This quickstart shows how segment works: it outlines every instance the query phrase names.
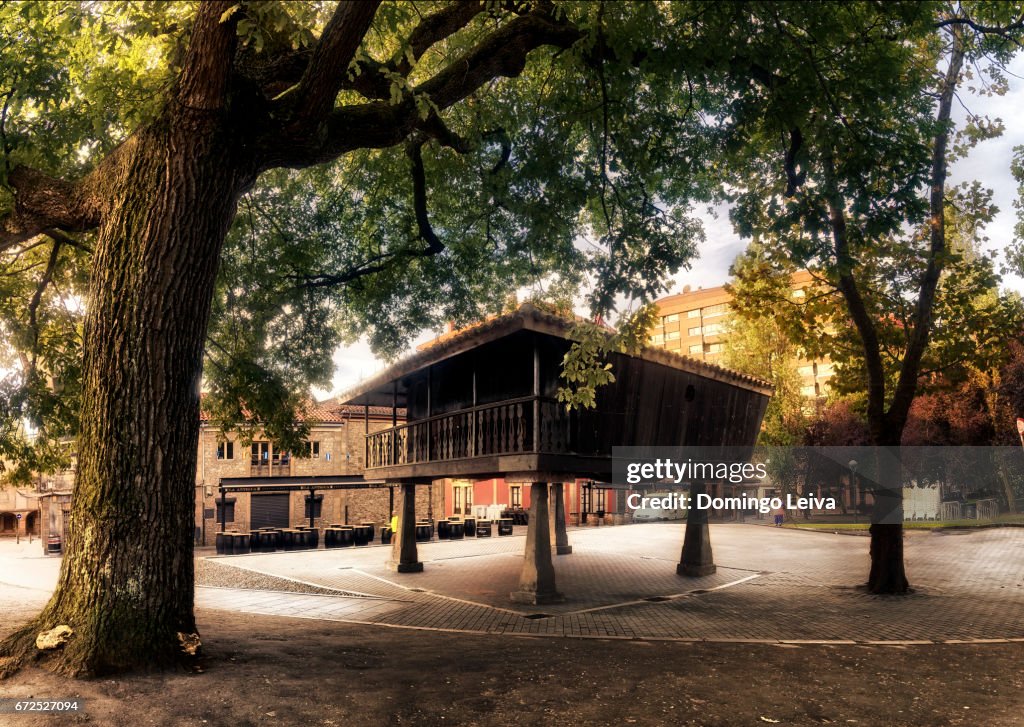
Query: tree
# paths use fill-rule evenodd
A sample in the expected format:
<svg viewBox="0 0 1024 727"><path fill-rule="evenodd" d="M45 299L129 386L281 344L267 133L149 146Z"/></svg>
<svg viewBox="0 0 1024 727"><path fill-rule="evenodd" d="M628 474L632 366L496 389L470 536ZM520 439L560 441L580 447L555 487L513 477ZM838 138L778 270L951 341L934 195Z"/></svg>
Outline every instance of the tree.
<svg viewBox="0 0 1024 727"><path fill-rule="evenodd" d="M738 292L731 284L727 288L736 301L724 345L723 363L728 367L760 378L771 383L775 390L766 410L758 444L778 447L799 445L802 441L808 418L808 409L816 404L802 396L800 375L798 369L801 351L798 340L787 327L792 317L779 308L792 305L788 281L776 276L743 275L750 285L772 287L772 295L756 295L745 289ZM775 305L767 305L771 297ZM743 257L736 263L743 264Z"/></svg>
<svg viewBox="0 0 1024 727"><path fill-rule="evenodd" d="M954 204L946 184L948 165L963 146L1000 132L998 126L976 118L955 138L950 114L967 66L986 75L994 92L1002 87L1002 68L1018 47L1023 16L1018 4L977 4L902 6L880 11L864 6L844 6L827 19L809 9L798 19L777 9L765 20L778 30L774 47L755 46L751 53L760 54L750 92L736 102L736 130L750 148L741 150L734 168L734 223L743 234L752 237L767 261L788 274L793 266L809 268L843 300L843 318L820 339L836 357L844 351L863 362L856 386L867 391L867 421L873 445L898 447L926 362L935 329L944 325L937 302L942 273L957 256L946 225L948 205ZM903 565L900 475L898 468L885 468L872 520L870 590L876 593L902 593L909 588ZM958 197L979 203L985 196L977 187L967 186ZM895 36L890 25L899 17L909 31Z"/></svg>
<svg viewBox="0 0 1024 727"><path fill-rule="evenodd" d="M4 643L14 665L31 653L38 631L67 623L75 634L50 665L69 674L97 674L179 661L181 638L194 632L191 523L200 380L205 350L211 386L223 407L288 405L290 387L325 376L329 345L340 333L363 334L392 351L405 331L439 316L467 317L503 297L510 287L562 273L595 276L594 307L608 310L618 295L649 298L664 290L664 277L689 260L700 233L684 203L705 195L710 138L698 113L706 84L694 84L675 50L698 27L699 13L690 4L554 4L550 2L340 3L208 2L197 3L4 3L0 129L3 152L0 247L6 263L48 253L47 273L32 280L39 297L53 300L55 274L73 250L83 252L74 273L85 271L80 396L72 399L80 453L69 538L56 592L40 615ZM44 379L28 367L15 371L12 388L25 392ZM38 398L19 398L8 417L42 416ZM28 307L7 312L5 331L32 320ZM593 252L583 253L573 244L580 228L594 240ZM36 347L40 375L59 351Z"/></svg>

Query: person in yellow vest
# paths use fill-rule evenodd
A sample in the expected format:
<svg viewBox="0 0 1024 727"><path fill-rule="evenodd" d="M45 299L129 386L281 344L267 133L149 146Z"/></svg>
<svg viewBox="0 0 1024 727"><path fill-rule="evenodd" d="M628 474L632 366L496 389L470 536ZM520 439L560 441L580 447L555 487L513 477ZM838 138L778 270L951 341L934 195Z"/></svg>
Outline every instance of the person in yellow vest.
<svg viewBox="0 0 1024 727"><path fill-rule="evenodd" d="M398 524L398 518L397 514L393 514L390 521L390 529L393 536L397 532Z"/></svg>

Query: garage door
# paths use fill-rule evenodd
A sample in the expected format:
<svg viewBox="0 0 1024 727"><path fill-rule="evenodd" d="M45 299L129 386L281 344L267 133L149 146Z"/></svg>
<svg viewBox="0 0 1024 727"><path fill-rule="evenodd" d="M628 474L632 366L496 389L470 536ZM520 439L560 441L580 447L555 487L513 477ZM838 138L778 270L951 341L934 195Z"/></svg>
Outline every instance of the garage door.
<svg viewBox="0 0 1024 727"><path fill-rule="evenodd" d="M251 506L250 529L254 530L264 527L289 527L289 494L252 494L251 499Z"/></svg>

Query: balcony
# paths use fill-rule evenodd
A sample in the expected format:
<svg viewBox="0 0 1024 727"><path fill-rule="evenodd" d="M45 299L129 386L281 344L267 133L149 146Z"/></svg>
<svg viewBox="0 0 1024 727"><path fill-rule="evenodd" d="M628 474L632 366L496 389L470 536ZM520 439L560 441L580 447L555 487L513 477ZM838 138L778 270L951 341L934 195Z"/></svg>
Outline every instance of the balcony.
<svg viewBox="0 0 1024 727"><path fill-rule="evenodd" d="M609 356L617 381L598 390L594 409L568 411L557 400L563 359L571 344L573 323L525 305L515 312L485 322L428 347L361 384L340 399L344 403L364 406L366 474L390 481L422 481L451 477L510 477L522 481L562 481L575 476L607 481L611 476L612 449L619 446L662 446L753 445L771 390L768 385L750 377L653 348L634 354L615 353ZM392 427L370 433L370 406L392 411ZM396 421L399 410L407 416L407 424Z"/></svg>
<svg viewBox="0 0 1024 727"><path fill-rule="evenodd" d="M252 461L250 469L250 477L257 477L288 476L291 474L290 466L290 462L274 463Z"/></svg>
<svg viewBox="0 0 1024 727"><path fill-rule="evenodd" d="M550 397L529 396L473 407L382 430L366 436L366 470L498 457L502 455L571 454L594 454L598 453L596 421L588 412L567 412L564 405Z"/></svg>

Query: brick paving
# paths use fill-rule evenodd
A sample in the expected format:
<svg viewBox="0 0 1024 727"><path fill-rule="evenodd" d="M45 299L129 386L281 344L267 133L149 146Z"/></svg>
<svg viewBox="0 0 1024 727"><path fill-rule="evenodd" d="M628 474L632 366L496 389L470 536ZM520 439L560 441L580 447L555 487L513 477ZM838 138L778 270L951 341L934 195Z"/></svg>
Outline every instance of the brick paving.
<svg viewBox="0 0 1024 727"><path fill-rule="evenodd" d="M1024 639L1024 529L992 529L964 532L908 532L905 545L908 574L917 591L904 597L875 597L855 587L868 573L866 537L723 524L710 527L718 573L698 579L675 575L683 533L681 523L570 530L574 554L554 558L559 588L566 596L566 603L541 606L513 605L507 599L518 581L523 536L421 544L424 574L395 574L385 569L387 549L371 548L222 557L217 562L338 590L338 597L200 587L198 605L223 610L471 633L502 633L581 637L768 642L929 642Z"/></svg>
<svg viewBox="0 0 1024 727"><path fill-rule="evenodd" d="M321 586L339 595L202 587L197 590L197 605L218 610L472 633L722 641L927 642L1024 639L1024 528L936 532L908 531L905 543L907 570L916 593L901 597L875 597L855 587L868 573L867 537L725 524L710 526L718 572L705 578L684 578L674 574L682 539L681 523L570 530L574 554L555 557L558 586L566 596L566 603L536 607L510 604L507 597L518 581L523 536L425 544L419 548L426 572L419 574L393 574L384 567L389 551L382 547L218 557L216 563ZM0 542L0 613L41 606L53 588L61 560L40 556L38 543L18 546Z"/></svg>

